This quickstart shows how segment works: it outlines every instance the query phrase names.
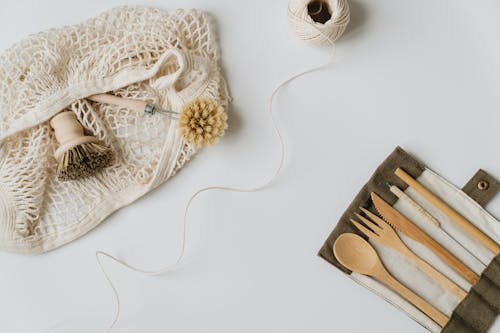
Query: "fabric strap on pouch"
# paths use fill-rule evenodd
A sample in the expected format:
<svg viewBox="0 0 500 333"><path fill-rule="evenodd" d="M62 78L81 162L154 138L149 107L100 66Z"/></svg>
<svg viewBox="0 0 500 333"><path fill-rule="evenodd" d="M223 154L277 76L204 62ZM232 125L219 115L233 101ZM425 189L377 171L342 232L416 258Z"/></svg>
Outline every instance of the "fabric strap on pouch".
<svg viewBox="0 0 500 333"><path fill-rule="evenodd" d="M476 332L480 333L487 332L500 312L500 255L498 255L489 265L484 271L478 283L474 285L469 293L463 301L458 305L448 323L442 330L443 333L472 333ZM479 170L463 188L463 191L482 206L486 206L493 197L497 194L500 189L500 183L493 177L483 170Z"/></svg>

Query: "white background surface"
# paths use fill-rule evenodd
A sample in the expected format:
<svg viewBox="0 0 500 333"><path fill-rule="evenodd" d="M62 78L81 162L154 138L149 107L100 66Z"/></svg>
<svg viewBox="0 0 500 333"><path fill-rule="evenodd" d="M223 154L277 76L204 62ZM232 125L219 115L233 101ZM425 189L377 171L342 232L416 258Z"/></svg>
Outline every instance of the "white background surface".
<svg viewBox="0 0 500 333"><path fill-rule="evenodd" d="M346 34L337 44L335 65L303 77L286 86L277 97L275 109L289 149L284 172L271 188L252 194L216 192L202 194L194 203L189 218L188 259L179 271L159 277L144 277L107 261L106 266L122 298L122 314L115 332L424 332L423 328L316 256L315 254L352 198L377 166L398 144L460 187L481 167L500 178L499 132L500 116L500 46L498 41L500 5L498 1L351 0L352 21ZM185 169L159 189L118 212L85 237L50 253L34 256L0 253L0 332L103 332L113 317L115 306L112 294L97 266L93 253L101 248L144 268L154 269L175 259L180 247L182 210L191 193L202 186L218 184L249 186L261 183L273 173L278 163L278 144L267 114L268 99L275 86L292 74L321 64L329 60L331 50L305 46L290 32L286 21L287 1L179 0L175 1L129 1L125 3L153 5L163 8L192 7L205 8L216 17L221 42L223 65L234 101L230 110L230 131L221 143L200 153ZM35 1L17 0L3 3L0 15L0 49L29 34L54 26L76 23L125 1ZM495 215L500 217L500 196L487 207ZM492 332L500 332L498 320Z"/></svg>

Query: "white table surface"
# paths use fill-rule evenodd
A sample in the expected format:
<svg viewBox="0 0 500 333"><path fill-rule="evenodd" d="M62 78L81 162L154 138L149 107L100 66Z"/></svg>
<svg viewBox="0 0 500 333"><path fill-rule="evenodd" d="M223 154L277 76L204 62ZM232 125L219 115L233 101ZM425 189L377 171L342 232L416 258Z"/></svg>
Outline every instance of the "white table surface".
<svg viewBox="0 0 500 333"><path fill-rule="evenodd" d="M316 256L317 251L352 198L376 167L398 144L460 187L481 167L500 177L499 131L500 117L500 45L498 40L500 5L499 1L351 0L352 22L337 46L335 63L327 69L304 76L285 87L277 97L275 110L289 148L284 171L273 186L259 193L241 194L222 192L203 193L194 203L189 218L188 259L179 271L159 277L145 277L107 261L106 266L122 298L122 315L114 332L425 332L423 328ZM218 23L225 74L234 99L230 111L230 132L219 144L200 153L183 171L156 191L116 213L89 234L57 250L37 256L0 253L0 332L103 332L114 315L114 297L95 263L94 252L101 248L134 264L153 269L175 260L180 247L182 210L192 192L203 186L217 184L251 186L268 178L277 166L279 149L267 112L268 99L275 86L292 74L328 62L332 49L319 49L302 44L290 31L286 19L287 1L183 0L159 1L37 1L17 0L3 3L0 15L0 49L30 33L56 26L75 23L121 3L142 4L168 9L180 7L202 7L214 15ZM500 217L500 195L487 208ZM490 332L500 332L499 321Z"/></svg>

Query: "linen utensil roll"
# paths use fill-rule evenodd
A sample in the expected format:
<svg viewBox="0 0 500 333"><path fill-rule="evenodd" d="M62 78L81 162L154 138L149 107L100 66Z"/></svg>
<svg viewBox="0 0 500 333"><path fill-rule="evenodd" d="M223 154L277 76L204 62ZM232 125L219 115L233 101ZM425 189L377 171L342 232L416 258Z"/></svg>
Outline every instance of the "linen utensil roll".
<svg viewBox="0 0 500 333"><path fill-rule="evenodd" d="M401 148L397 147L378 167L347 208L319 251L320 256L344 273L351 279L381 297L433 333L468 333L472 330L479 333L486 333L497 316L500 305L500 255L495 256L459 227L444 214L434 207L393 173L399 166L432 191L453 204L454 208L471 222L483 230L496 241L500 241L500 222L483 208L500 189L500 183L490 174L480 170L461 191ZM424 246L403 234L397 234L413 252L443 273L463 289L468 290L467 296L461 301L411 264L409 266L407 259L394 250L370 241L386 267L397 280L403 281L407 287L429 302L450 319L443 328L421 311L381 283L369 277L349 270L336 259L332 249L337 238L344 233L354 233L365 237L350 221L360 206L375 212L371 196L371 192L375 192L387 203L410 218L414 223L481 276L476 284L472 285ZM476 260L467 255L463 255L463 248L458 246L424 218L404 200L399 200L386 185L387 181L397 186L421 206L439 220L441 227L487 265L477 265ZM481 181L489 184L480 191L478 186Z"/></svg>

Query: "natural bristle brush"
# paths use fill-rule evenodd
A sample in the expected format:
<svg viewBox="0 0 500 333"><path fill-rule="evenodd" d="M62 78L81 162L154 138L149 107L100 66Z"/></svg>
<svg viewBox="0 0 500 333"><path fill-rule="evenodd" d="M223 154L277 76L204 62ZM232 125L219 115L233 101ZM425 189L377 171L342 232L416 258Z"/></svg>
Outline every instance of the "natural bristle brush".
<svg viewBox="0 0 500 333"><path fill-rule="evenodd" d="M151 115L157 113L163 114L179 121L179 128L186 141L195 146L201 147L210 145L218 141L219 138L223 136L227 127L227 115L222 106L216 100L205 98L199 98L185 104L179 112L168 110L164 110L152 104L142 101L124 98L108 94L99 94L87 97L87 98L92 101L114 105L131 109L139 113L143 112Z"/></svg>
<svg viewBox="0 0 500 333"><path fill-rule="evenodd" d="M166 115L179 122L178 126L185 140L192 145L199 147L207 146L216 142L224 134L227 127L227 115L222 106L215 100L204 98L198 98L184 105L180 112L161 109L145 101L124 98L108 94L98 94L87 97L91 101L124 107L135 111L139 114L143 112L149 115L158 113ZM113 159L113 150L100 143L98 139L92 136L85 136L83 128L72 111L64 111L53 117L50 123L54 129L56 138L60 145L54 154L58 162L57 171L58 180L73 180L92 175L109 165Z"/></svg>
<svg viewBox="0 0 500 333"><path fill-rule="evenodd" d="M50 124L54 129L56 138L60 145L55 152L55 157L58 162L56 172L59 180L73 180L92 175L109 165L113 158L113 151L104 145L96 138L92 136L85 136L83 127L77 119L75 113L69 111L65 111L58 114L51 119Z"/></svg>

